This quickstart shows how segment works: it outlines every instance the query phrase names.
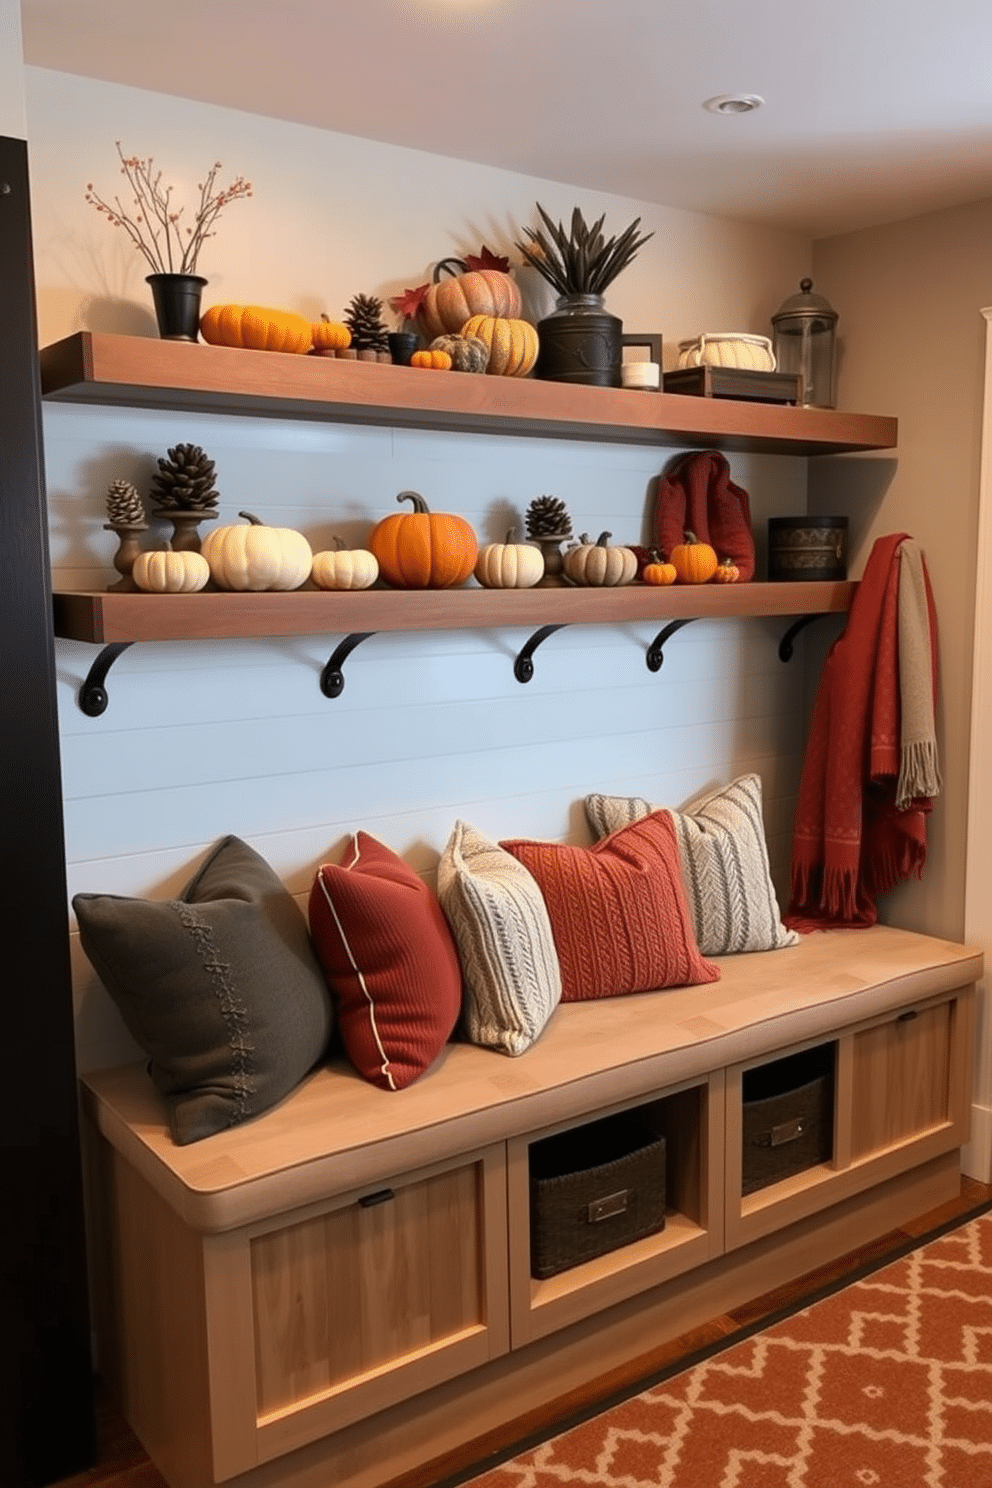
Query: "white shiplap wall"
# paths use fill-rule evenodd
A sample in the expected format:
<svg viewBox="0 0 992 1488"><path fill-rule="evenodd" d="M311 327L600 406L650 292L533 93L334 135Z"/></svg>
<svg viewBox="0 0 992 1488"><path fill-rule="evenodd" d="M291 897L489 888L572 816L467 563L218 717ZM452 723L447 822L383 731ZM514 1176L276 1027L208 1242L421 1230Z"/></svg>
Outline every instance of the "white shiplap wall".
<svg viewBox="0 0 992 1488"><path fill-rule="evenodd" d="M339 852L348 833L364 827L403 855L429 879L455 819L462 817L490 834L587 840L580 799L590 789L635 793L675 805L701 787L753 768L763 775L771 847L779 870L785 860L802 732L801 658L784 667L776 655L783 621L697 622L670 640L660 674L648 673L643 653L659 626L577 627L558 632L535 653L535 678L524 687L513 678L512 661L529 630L379 635L363 643L345 663L346 689L336 701L321 696L317 677L339 637L135 645L111 669L108 711L95 721L80 713L74 697L97 648L59 641L58 658L69 889L164 897L179 890L209 843L232 831L254 844L304 902L314 868ZM102 588L113 579L114 536L103 529L105 486L120 475L146 489L156 456L181 439L200 444L216 460L223 522L242 508L303 531L316 549L338 532L357 544L407 487L420 490L434 509L461 511L485 540L497 539L537 494L555 493L567 503L576 531L611 529L617 541L645 539L655 476L672 455L665 451L542 440L454 435L59 405L44 410L54 581L63 588ZM76 944L74 954L79 1061L84 1070L138 1054ZM756 527L805 498L804 460L738 456L732 472L751 492Z"/></svg>

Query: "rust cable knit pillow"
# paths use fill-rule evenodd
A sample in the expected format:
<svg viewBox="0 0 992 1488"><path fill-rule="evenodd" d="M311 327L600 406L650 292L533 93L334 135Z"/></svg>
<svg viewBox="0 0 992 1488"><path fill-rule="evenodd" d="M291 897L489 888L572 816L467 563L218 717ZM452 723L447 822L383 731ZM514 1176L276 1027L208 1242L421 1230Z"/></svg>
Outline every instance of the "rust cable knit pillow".
<svg viewBox="0 0 992 1488"><path fill-rule="evenodd" d="M499 845L523 863L539 884L547 907L561 968L563 1002L587 1000L659 988L717 981L720 970L703 958L697 944L682 879L674 829L668 812L656 812L615 832L589 848L525 840L502 841Z"/></svg>
<svg viewBox="0 0 992 1488"><path fill-rule="evenodd" d="M359 1072L373 1084L396 1091L410 1084L433 1063L452 1034L461 1010L461 970L457 951L440 905L421 879L399 856L364 832L357 833L342 865L324 864L318 869L309 900L310 933L337 1008L338 1025L348 1057Z"/></svg>

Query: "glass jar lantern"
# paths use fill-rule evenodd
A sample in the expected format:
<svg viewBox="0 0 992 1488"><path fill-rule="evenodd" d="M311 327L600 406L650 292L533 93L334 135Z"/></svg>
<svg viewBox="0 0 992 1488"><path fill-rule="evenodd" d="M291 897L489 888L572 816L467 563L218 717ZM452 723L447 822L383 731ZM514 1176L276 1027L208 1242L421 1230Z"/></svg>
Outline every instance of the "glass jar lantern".
<svg viewBox="0 0 992 1488"><path fill-rule="evenodd" d="M800 292L787 298L771 320L774 331L774 346L778 371L800 375L800 401L803 406L830 408L835 407L836 326L838 315L823 296L812 293L812 279L804 278L800 284Z"/></svg>

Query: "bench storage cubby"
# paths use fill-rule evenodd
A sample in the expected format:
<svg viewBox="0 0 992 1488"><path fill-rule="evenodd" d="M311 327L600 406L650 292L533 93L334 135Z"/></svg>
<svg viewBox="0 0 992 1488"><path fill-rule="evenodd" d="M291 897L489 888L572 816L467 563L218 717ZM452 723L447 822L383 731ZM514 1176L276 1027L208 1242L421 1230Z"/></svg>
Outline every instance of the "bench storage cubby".
<svg viewBox="0 0 992 1488"><path fill-rule="evenodd" d="M100 1266L100 1361L126 1416L171 1488L325 1488L377 1488L638 1357L670 1338L957 1196L970 1099L972 993L983 958L969 947L880 926L808 935L797 947L721 959L718 983L559 1007L538 1042L517 1060L465 1044L451 1044L428 1073L403 1092L382 1092L340 1065L318 1069L282 1104L254 1121L183 1148L172 1144L160 1098L140 1066L92 1074L83 1081L94 1212L105 1228L92 1247ZM548 1276L533 1275L531 1201L539 1144L621 1113L664 1142L664 1225ZM810 1162L743 1192L746 1093L783 1059L821 1070L830 1089L830 1141Z"/></svg>

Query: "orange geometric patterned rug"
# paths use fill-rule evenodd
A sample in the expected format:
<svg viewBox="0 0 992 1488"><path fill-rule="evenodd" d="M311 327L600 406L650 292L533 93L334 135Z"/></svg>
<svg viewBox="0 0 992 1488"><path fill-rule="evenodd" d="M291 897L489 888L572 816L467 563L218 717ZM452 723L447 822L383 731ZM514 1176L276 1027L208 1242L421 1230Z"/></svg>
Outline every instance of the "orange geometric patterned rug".
<svg viewBox="0 0 992 1488"><path fill-rule="evenodd" d="M590 1488L905 1488L992 1488L992 1213L986 1213L777 1323L471 1479L466 1488Z"/></svg>

